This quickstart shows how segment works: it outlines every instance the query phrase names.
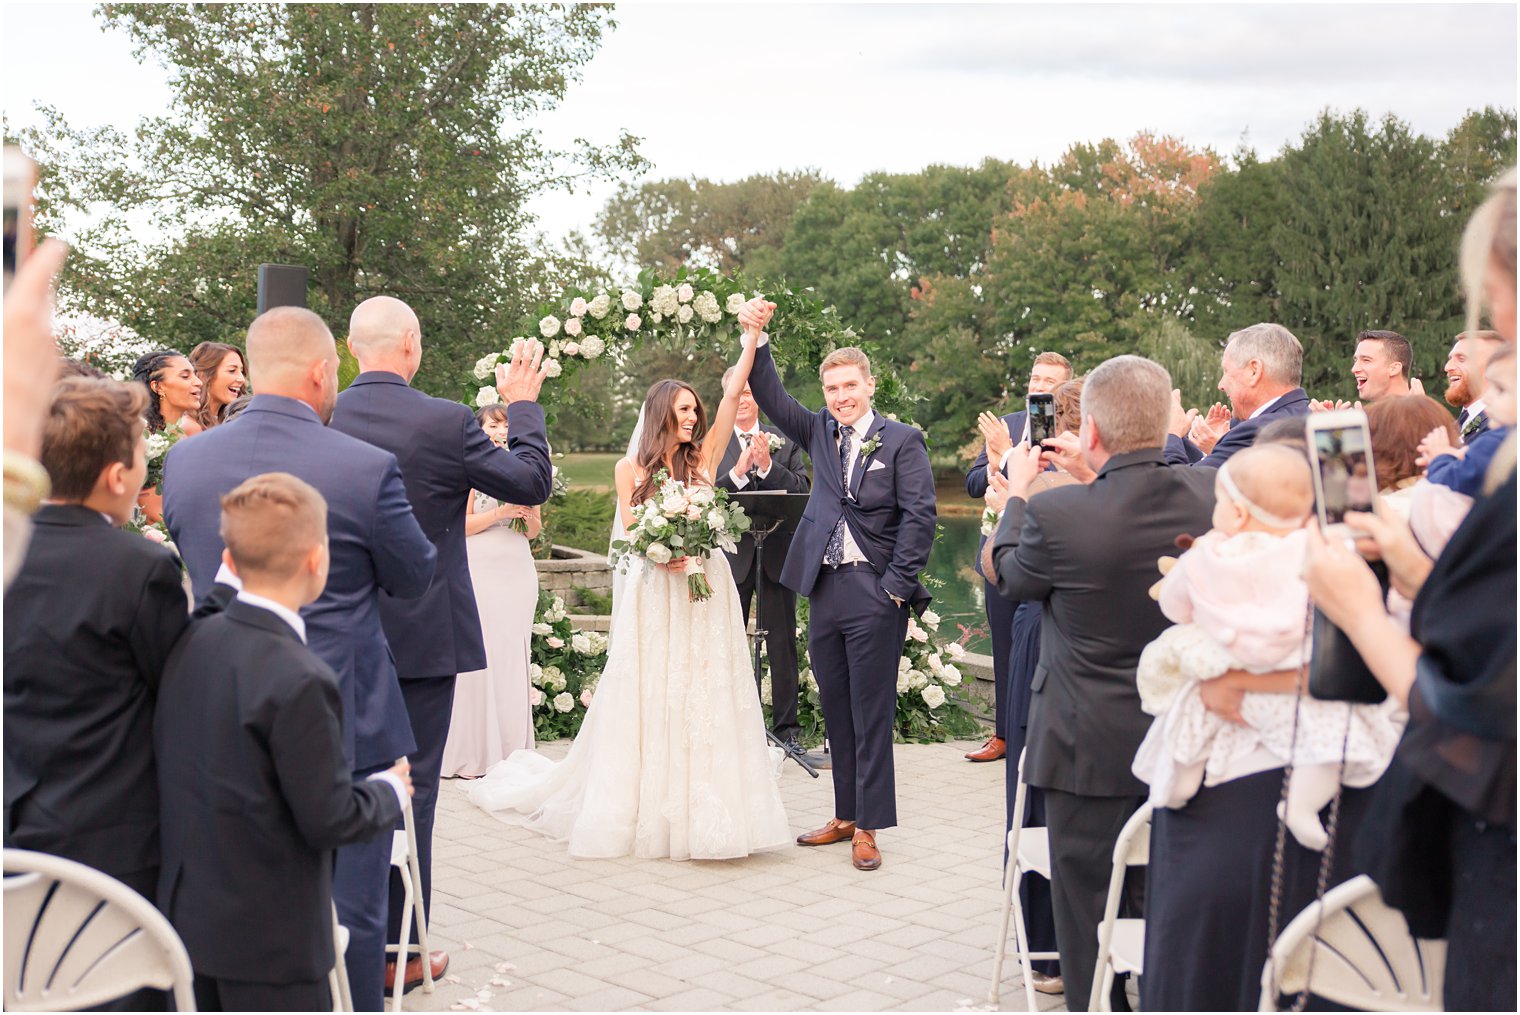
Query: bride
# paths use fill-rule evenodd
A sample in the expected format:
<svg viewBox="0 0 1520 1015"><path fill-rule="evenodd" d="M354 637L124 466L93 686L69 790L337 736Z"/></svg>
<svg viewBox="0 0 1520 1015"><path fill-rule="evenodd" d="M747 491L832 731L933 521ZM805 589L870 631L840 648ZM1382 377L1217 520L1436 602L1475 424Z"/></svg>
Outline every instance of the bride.
<svg viewBox="0 0 1520 1015"><path fill-rule="evenodd" d="M470 800L503 820L531 827L567 845L574 858L605 858L627 856L727 860L792 842L752 675L737 592L724 554L715 553L702 564L715 594L703 602L690 602L682 558L660 565L631 556L629 574L618 579L608 659L580 731L566 757L558 764L528 749L514 753L469 787ZM660 469L683 483L709 485L724 451L754 359L754 335L745 334L743 352L726 386L711 429L698 394L683 381L659 380L647 394L628 457L616 463L619 528L633 525L632 508L655 493Z"/></svg>

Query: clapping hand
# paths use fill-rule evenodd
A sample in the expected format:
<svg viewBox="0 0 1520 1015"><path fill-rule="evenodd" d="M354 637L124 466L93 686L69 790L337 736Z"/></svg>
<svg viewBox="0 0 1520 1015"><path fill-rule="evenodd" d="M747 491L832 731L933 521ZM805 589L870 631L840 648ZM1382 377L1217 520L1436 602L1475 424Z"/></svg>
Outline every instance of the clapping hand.
<svg viewBox="0 0 1520 1015"><path fill-rule="evenodd" d="M496 368L497 390L503 402L509 405L516 401L536 402L543 383L547 375L546 367L542 365L544 346L540 341L522 342L514 348L510 364L499 364Z"/></svg>
<svg viewBox="0 0 1520 1015"><path fill-rule="evenodd" d="M1009 482L996 467L990 467L988 471L988 485L984 498L987 507L1000 514L1004 511L1009 495Z"/></svg>
<svg viewBox="0 0 1520 1015"><path fill-rule="evenodd" d="M1232 414L1229 408L1216 401L1210 408L1205 416L1194 420L1189 432L1189 439L1205 453L1211 452L1219 440L1228 432Z"/></svg>
<svg viewBox="0 0 1520 1015"><path fill-rule="evenodd" d="M732 470L734 474L741 477L747 475L755 465L756 457L756 444L763 442L757 440L741 441L742 446L740 454Z"/></svg>
<svg viewBox="0 0 1520 1015"><path fill-rule="evenodd" d="M1181 399L1180 389L1172 389L1172 402L1169 432L1181 439L1188 434L1199 414L1197 409L1184 409Z"/></svg>
<svg viewBox="0 0 1520 1015"><path fill-rule="evenodd" d="M978 416L978 427L986 443L989 473L996 471L1002 458L1012 447L1012 439L1004 422L993 413L984 411Z"/></svg>
<svg viewBox="0 0 1520 1015"><path fill-rule="evenodd" d="M1352 408L1361 409L1363 405L1358 401L1354 403L1343 400L1327 400L1311 400L1309 405L1311 412L1330 411L1338 411Z"/></svg>
<svg viewBox="0 0 1520 1015"><path fill-rule="evenodd" d="M766 433L762 431L756 434L749 444L748 449L752 456L754 468L759 472L765 472L769 470L772 463L770 447Z"/></svg>
<svg viewBox="0 0 1520 1015"><path fill-rule="evenodd" d="M1415 464L1421 468L1426 468L1437 458L1443 455L1450 455L1460 458L1465 457L1466 447L1458 448L1452 445L1448 431L1443 427L1437 427L1430 431L1417 447L1418 456Z"/></svg>
<svg viewBox="0 0 1520 1015"><path fill-rule="evenodd" d="M1045 467L1043 459L1044 449L1038 445L1031 446L1022 442L1009 458L1008 464L1007 493L1008 497L1026 498L1029 486Z"/></svg>

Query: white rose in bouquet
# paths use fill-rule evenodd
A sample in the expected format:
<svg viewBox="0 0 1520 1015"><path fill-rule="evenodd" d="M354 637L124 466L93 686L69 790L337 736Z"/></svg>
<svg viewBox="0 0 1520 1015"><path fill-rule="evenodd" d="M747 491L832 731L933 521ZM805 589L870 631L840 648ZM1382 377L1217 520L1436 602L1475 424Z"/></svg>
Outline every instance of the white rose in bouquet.
<svg viewBox="0 0 1520 1015"><path fill-rule="evenodd" d="M725 532L727 527L727 522L726 518L722 512L715 509L707 512L707 524L716 532ZM701 510L694 505L692 506L698 510Z"/></svg>
<svg viewBox="0 0 1520 1015"><path fill-rule="evenodd" d="M685 496L677 492L673 492L664 496L659 504L661 508L667 515L681 515L687 510L689 503Z"/></svg>
<svg viewBox="0 0 1520 1015"><path fill-rule="evenodd" d="M936 709L944 704L946 700L946 694L941 687L932 684L923 688L920 693L921 698L930 709Z"/></svg>
<svg viewBox="0 0 1520 1015"><path fill-rule="evenodd" d="M556 695L553 701L553 706L556 711L562 713L568 713L574 710L575 702L575 698L568 692L563 692Z"/></svg>
<svg viewBox="0 0 1520 1015"><path fill-rule="evenodd" d="M738 315L746 301L744 294L736 292L730 295L726 300L725 309L730 315Z"/></svg>
<svg viewBox="0 0 1520 1015"><path fill-rule="evenodd" d="M621 295L621 302L624 309L630 311L636 311L642 307L643 303L642 296L637 291L624 291Z"/></svg>
<svg viewBox="0 0 1520 1015"><path fill-rule="evenodd" d="M491 353L479 359L475 365L473 372L474 377L478 380L487 380L492 374L498 358L498 354Z"/></svg>
<svg viewBox="0 0 1520 1015"><path fill-rule="evenodd" d="M564 322L564 331L567 336L576 337L581 335L583 330L583 326L579 317L572 317Z"/></svg>
<svg viewBox="0 0 1520 1015"><path fill-rule="evenodd" d="M648 559L657 564L662 564L667 563L671 560L673 555L670 549L659 543L655 543L650 546L646 552Z"/></svg>
<svg viewBox="0 0 1520 1015"><path fill-rule="evenodd" d="M530 707L536 708L543 704L545 697L542 691L535 687L531 687L529 694Z"/></svg>
<svg viewBox="0 0 1520 1015"><path fill-rule="evenodd" d="M641 328L642 324L640 317L636 314L629 314L624 323L626 330L633 331L637 331Z"/></svg>
<svg viewBox="0 0 1520 1015"><path fill-rule="evenodd" d="M579 344L575 342L567 342L564 346L562 350L563 355L569 357L573 357L579 354L581 350Z"/></svg>
<svg viewBox="0 0 1520 1015"><path fill-rule="evenodd" d="M588 359L594 359L600 356L605 350L605 344L600 338L593 336L588 336L581 343L581 354Z"/></svg>
<svg viewBox="0 0 1520 1015"><path fill-rule="evenodd" d="M920 619L923 625L931 631L937 630L941 620L940 616L932 610L925 610Z"/></svg>
<svg viewBox="0 0 1520 1015"><path fill-rule="evenodd" d="M570 314L575 318L583 317L589 309L587 301L582 297L577 297L572 300L570 307ZM566 322L568 330L569 321Z"/></svg>
<svg viewBox="0 0 1520 1015"><path fill-rule="evenodd" d="M589 303L587 310L594 319L600 320L605 318L611 307L611 300L608 294L602 292Z"/></svg>
<svg viewBox="0 0 1520 1015"><path fill-rule="evenodd" d="M549 315L539 321L539 328L541 335L545 338L552 338L559 333L560 327L560 321L554 315Z"/></svg>
<svg viewBox="0 0 1520 1015"><path fill-rule="evenodd" d="M702 517L702 509L697 505L689 503L685 513L686 518L690 521L699 521Z"/></svg>
<svg viewBox="0 0 1520 1015"><path fill-rule="evenodd" d="M676 318L679 323L688 325L696 313L690 305L683 304L678 309L676 313Z"/></svg>
<svg viewBox="0 0 1520 1015"><path fill-rule="evenodd" d="M715 497L711 487L699 486L688 493L688 502L699 505L704 507L713 503Z"/></svg>
<svg viewBox="0 0 1520 1015"><path fill-rule="evenodd" d="M945 652L953 659L962 659L966 653L964 647L957 641L946 646Z"/></svg>
<svg viewBox="0 0 1520 1015"><path fill-rule="evenodd" d="M564 641L556 636L550 636L545 640L549 647L556 650L564 647Z"/></svg>
<svg viewBox="0 0 1520 1015"><path fill-rule="evenodd" d="M483 408L489 405L497 404L500 400L500 395L496 388L491 386L483 386L478 391L475 399L475 403L478 408Z"/></svg>
<svg viewBox="0 0 1520 1015"><path fill-rule="evenodd" d="M532 625L532 634L536 636L546 636L553 633L553 627L548 623L539 622Z"/></svg>
<svg viewBox="0 0 1520 1015"><path fill-rule="evenodd" d="M722 313L715 295L707 290L696 296L692 306L705 323L716 323L721 320Z"/></svg>
<svg viewBox="0 0 1520 1015"><path fill-rule="evenodd" d="M571 647L573 651L579 654L590 654L592 650L590 638L585 633L575 633L571 639Z"/></svg>
<svg viewBox="0 0 1520 1015"><path fill-rule="evenodd" d="M945 685L953 687L959 686L962 681L962 676L958 668L953 665L945 665L940 675L940 679Z"/></svg>
<svg viewBox="0 0 1520 1015"><path fill-rule="evenodd" d="M556 378L562 375L563 369L560 360L551 357L544 360L541 364L547 378Z"/></svg>
<svg viewBox="0 0 1520 1015"><path fill-rule="evenodd" d="M682 303L689 303L693 300L694 294L694 289L689 283L682 283L677 290L677 298Z"/></svg>

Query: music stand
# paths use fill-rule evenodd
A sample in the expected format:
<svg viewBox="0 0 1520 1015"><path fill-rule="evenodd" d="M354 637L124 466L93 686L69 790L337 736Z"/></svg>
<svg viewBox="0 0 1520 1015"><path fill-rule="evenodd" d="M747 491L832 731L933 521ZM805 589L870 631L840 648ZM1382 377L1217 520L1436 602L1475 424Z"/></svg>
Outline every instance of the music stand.
<svg viewBox="0 0 1520 1015"><path fill-rule="evenodd" d="M764 625L761 582L767 579L764 570L764 545L769 536L778 532L792 533L804 514L810 495L775 491L730 491L729 499L740 505L751 521L750 533L755 540L755 632L752 636L754 674L759 697L761 684L761 647L768 632ZM800 748L794 750L767 728L767 738L815 779L820 775ZM794 626L794 617L788 623Z"/></svg>

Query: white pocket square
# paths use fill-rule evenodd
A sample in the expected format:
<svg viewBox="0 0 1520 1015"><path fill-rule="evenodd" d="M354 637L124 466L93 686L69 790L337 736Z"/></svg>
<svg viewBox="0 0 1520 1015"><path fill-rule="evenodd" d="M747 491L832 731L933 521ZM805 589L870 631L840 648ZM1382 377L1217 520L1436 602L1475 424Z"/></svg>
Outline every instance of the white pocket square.
<svg viewBox="0 0 1520 1015"><path fill-rule="evenodd" d="M867 469L867 473L881 469L887 468L884 462L878 460L872 462Z"/></svg>

